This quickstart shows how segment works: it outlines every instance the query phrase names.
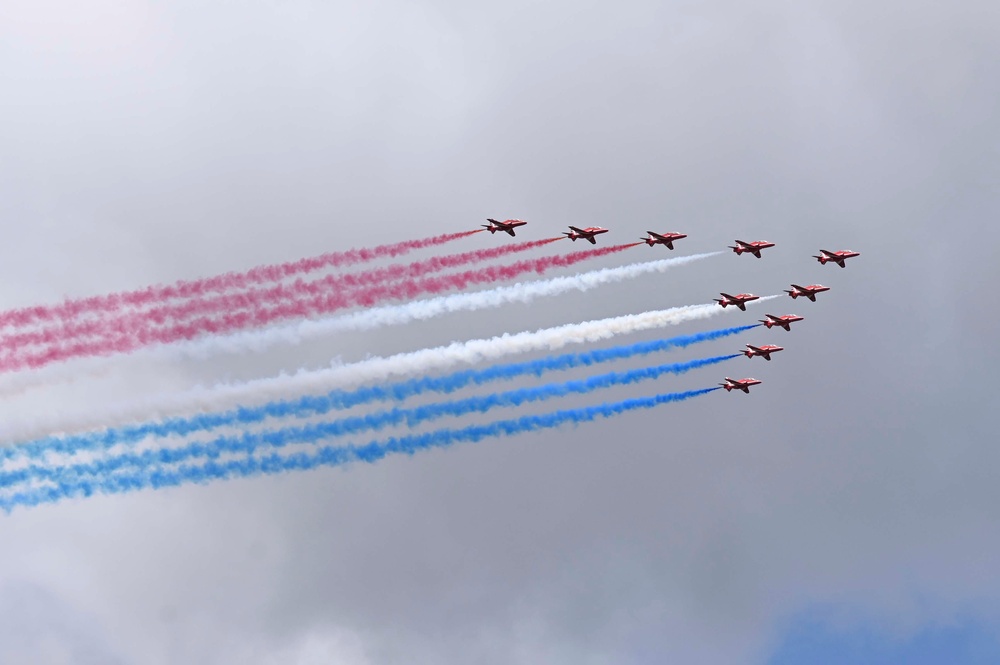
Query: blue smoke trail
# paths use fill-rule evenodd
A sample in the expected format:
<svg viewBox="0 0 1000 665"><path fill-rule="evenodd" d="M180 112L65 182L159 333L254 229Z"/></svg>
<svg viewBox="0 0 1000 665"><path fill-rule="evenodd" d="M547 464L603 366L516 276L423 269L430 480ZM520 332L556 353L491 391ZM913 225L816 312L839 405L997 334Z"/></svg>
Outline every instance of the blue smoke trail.
<svg viewBox="0 0 1000 665"><path fill-rule="evenodd" d="M341 465L354 461L374 463L391 454L412 454L426 449L447 447L460 442L477 442L486 438L512 435L556 427L566 423L584 423L632 411L690 399L719 389L715 387L678 393L662 394L581 408L564 410L455 429L442 429L422 434L394 437L360 446L322 446L309 453L295 453L284 457L274 453L259 458L249 455L244 459L221 461L211 460L199 465L182 465L174 469L146 468L128 473L101 476L95 479L63 478L51 487L40 487L0 497L0 508L8 512L19 505L29 507L79 496L90 496L96 493L115 494L150 488L159 489L187 484L304 470ZM294 441L319 442L326 437L329 423L246 435L254 447L265 445L280 447Z"/></svg>
<svg viewBox="0 0 1000 665"><path fill-rule="evenodd" d="M734 335L759 326L754 324L584 352L550 356L527 362L500 364L481 369L464 370L440 377L423 377L377 386L363 387L352 390L336 390L324 395L305 396L291 400L276 401L255 407L242 407L217 414L201 414L65 437L49 437L0 449L0 462L26 456L39 459L49 452L71 454L85 450L106 449L115 445L135 442L148 437L181 436L225 426L256 424L269 418L320 415L336 409L344 409L377 401L401 401L425 392L451 393L469 385L477 385L529 375L540 376L549 371L560 371L644 355L675 348L681 348Z"/></svg>
<svg viewBox="0 0 1000 665"><path fill-rule="evenodd" d="M442 417L484 413L498 407L514 407L573 394L585 394L608 387L634 384L641 381L656 379L668 373L681 374L691 370L720 363L741 356L741 353L610 373L562 383L556 383L404 409L399 408L331 421L323 425L324 437L343 436L403 424L413 427ZM206 443L195 442L176 448L164 448L136 453L123 453L98 461L68 465L32 465L13 471L0 471L0 489L31 481L58 481L66 477L105 476L127 468L139 468L180 463L195 458L215 458L228 453L253 454L260 444L258 434L243 433L235 436L220 436ZM307 426L281 429L281 445L313 442L313 430Z"/></svg>

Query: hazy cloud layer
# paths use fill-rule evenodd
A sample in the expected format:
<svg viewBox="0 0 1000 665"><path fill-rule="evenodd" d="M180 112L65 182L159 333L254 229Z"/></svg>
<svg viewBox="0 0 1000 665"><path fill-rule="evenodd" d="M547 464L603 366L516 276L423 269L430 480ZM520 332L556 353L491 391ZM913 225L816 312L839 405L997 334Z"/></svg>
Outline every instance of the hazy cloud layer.
<svg viewBox="0 0 1000 665"><path fill-rule="evenodd" d="M314 3L296 2L37 4L15 1L0 6L0 209L6 234L0 248L3 305L13 306L237 269L337 249L472 227L487 217L524 217L526 238L546 237L570 223L607 225L609 242L629 241L648 229L689 233L678 252L712 251L738 238L777 241L764 259L728 256L546 304L441 318L398 330L342 336L260 356L123 371L88 391L84 382L0 405L3 418L96 404L136 391L250 377L469 338L706 301L722 289L774 293L792 281L833 286L817 303L781 300L778 309L807 316L792 332L755 330L744 339L715 342L705 356L750 342L780 343L788 349L768 364L753 359L608 395L615 396L710 386L729 370L765 380L752 396L719 394L603 423L330 471L71 502L0 518L0 616L14 637L1 639L3 662L246 663L517 663L764 662L788 616L815 603L845 604L902 632L959 613L998 621L997 451L989 422L998 357L996 339L1000 20L997 3L697 3ZM820 247L864 252L844 271L808 258ZM661 248L639 247L587 268L661 256ZM507 239L477 236L461 248L484 247Z"/></svg>

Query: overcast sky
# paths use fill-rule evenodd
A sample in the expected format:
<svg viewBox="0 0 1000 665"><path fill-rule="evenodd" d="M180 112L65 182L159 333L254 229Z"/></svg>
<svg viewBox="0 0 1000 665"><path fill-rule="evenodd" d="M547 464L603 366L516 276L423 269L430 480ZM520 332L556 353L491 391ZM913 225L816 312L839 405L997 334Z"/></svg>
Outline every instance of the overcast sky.
<svg viewBox="0 0 1000 665"><path fill-rule="evenodd" d="M550 407L710 386L727 373L765 380L751 396L721 393L604 422L332 470L67 502L0 517L0 661L42 663L348 663L769 663L800 616L829 611L837 626L865 625L904 639L931 626L968 622L1000 630L1000 456L991 420L996 400L1000 145L1000 5L990 0L854 2L340 2L30 2L0 2L0 297L4 308L223 272L335 250L476 227L486 216L529 220L519 237L546 238L571 224L607 226L607 242L629 242L647 230L687 232L676 253L719 250L736 238L778 242L761 260L730 255L591 293L318 343L230 361L122 371L94 390L85 385L7 403L3 417L85 408L129 392L256 376L482 336L706 301L720 290L775 294L792 282L831 285L816 303L780 299L769 311L807 316L791 333L763 330L669 356L676 360L732 351L747 341L786 346L770 364L756 358ZM809 258L819 247L862 251L845 271ZM663 256L664 249L641 246L586 267ZM761 310L669 331L671 335L756 319ZM449 251L508 242L482 233Z"/></svg>

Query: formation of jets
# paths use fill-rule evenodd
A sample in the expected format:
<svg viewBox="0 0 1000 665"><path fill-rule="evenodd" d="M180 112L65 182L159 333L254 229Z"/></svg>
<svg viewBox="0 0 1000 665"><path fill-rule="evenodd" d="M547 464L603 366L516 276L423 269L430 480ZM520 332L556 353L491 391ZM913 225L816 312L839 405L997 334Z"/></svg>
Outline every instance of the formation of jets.
<svg viewBox="0 0 1000 665"><path fill-rule="evenodd" d="M650 247L663 244L668 250L674 250L674 242L689 237L684 233L647 231L647 236L639 239ZM775 243L763 240L747 241L736 239L735 244L728 247L737 255L750 254L760 259L762 250L774 247ZM819 254L812 256L822 265L833 262L842 268L846 267L846 260L859 256L860 252L849 250L832 251L820 248ZM729 294L721 291L721 297L713 300L723 308L734 306L745 312L747 303L760 298L750 293ZM562 234L571 240L582 239L596 245L596 236L607 233L608 229L594 226L583 228L569 225L570 231ZM817 294L831 289L818 283L805 286L791 284L791 289L783 291L793 299L804 297L815 303ZM792 323L804 320L804 317L793 314L781 315L766 314L759 322L769 329L776 326L790 332ZM508 219L503 222L488 218L489 225L481 225L493 234L499 231L515 237L515 229L528 223L519 219ZM770 344L755 346L748 343L741 353L750 358L759 356L770 362L772 354L784 350L781 346ZM734 379L726 377L724 383L718 384L729 392L735 389L749 394L749 387L763 383L755 378Z"/></svg>
<svg viewBox="0 0 1000 665"><path fill-rule="evenodd" d="M738 255L745 253L751 254L757 258L762 258L761 251L775 246L775 243L763 240L747 241L736 239L734 245L728 247ZM664 245L669 249L674 250L674 241L689 237L685 234L674 232L657 233L652 231L647 231L647 237L639 238L649 246ZM813 256L822 264L833 262L844 268L846 260L860 255L860 253L850 250L831 251L820 248L820 254ZM515 228L526 225L526 221L518 219L508 219L503 221L487 218L488 224L480 225L494 234L498 231L505 232L511 236L515 236ZM578 228L569 224L571 231L562 233L572 240L582 238L596 245L596 236L608 232L607 228L597 227Z"/></svg>

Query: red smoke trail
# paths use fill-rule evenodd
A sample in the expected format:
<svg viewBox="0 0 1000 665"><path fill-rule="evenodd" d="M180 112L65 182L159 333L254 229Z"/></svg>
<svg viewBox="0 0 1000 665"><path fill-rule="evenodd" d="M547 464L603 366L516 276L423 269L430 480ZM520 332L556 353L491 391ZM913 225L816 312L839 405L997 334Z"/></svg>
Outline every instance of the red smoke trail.
<svg viewBox="0 0 1000 665"><path fill-rule="evenodd" d="M520 261L506 266L495 266L439 277L431 277L413 281L378 285L353 292L329 293L281 303L274 307L248 310L215 317L201 317L188 323L155 329L145 327L124 331L112 337L91 341L57 345L36 353L13 354L0 359L0 371L13 371L26 368L38 368L51 363L85 356L104 356L116 353L126 353L150 344L163 344L192 339L203 334L224 334L247 328L264 326L284 319L324 315L354 305L370 305L386 299L406 298L514 278L526 273L542 274L553 268L568 267L586 260L622 251L643 243L626 244Z"/></svg>
<svg viewBox="0 0 1000 665"><path fill-rule="evenodd" d="M409 299L424 295L432 295L451 290L460 290L472 285L486 284L515 278L523 274L532 272L543 274L551 268L568 267L585 260L615 253L644 243L639 242L581 251L563 255L556 255L533 260L520 261L506 266L495 266L411 282L407 282L378 286L356 293L352 305L371 306L387 299Z"/></svg>
<svg viewBox="0 0 1000 665"><path fill-rule="evenodd" d="M244 272L233 272L202 279L178 282L169 286L152 286L140 290L76 299L69 299L58 305L28 307L0 312L0 327L25 325L56 320L67 320L89 313L114 313L127 306L140 307L161 300L202 296L208 293L248 287L253 284L278 280L326 268L347 266L383 258L391 258L419 249L440 245L484 231L479 229L384 245L366 249L354 249L342 252L333 252L285 263L256 267Z"/></svg>
<svg viewBox="0 0 1000 665"><path fill-rule="evenodd" d="M175 304L162 304L142 312L126 313L115 318L67 322L48 328L0 336L0 355L16 353L24 346L62 344L73 338L121 335L135 335L139 329L166 324L168 320L182 321L189 318L255 308L337 291L363 288L394 280L417 278L446 269L493 259L538 248L561 238L549 238L450 255L446 255L408 264L395 265L347 275L331 275L308 282L298 280L290 284L278 284L266 289L256 289L206 298L198 298Z"/></svg>

